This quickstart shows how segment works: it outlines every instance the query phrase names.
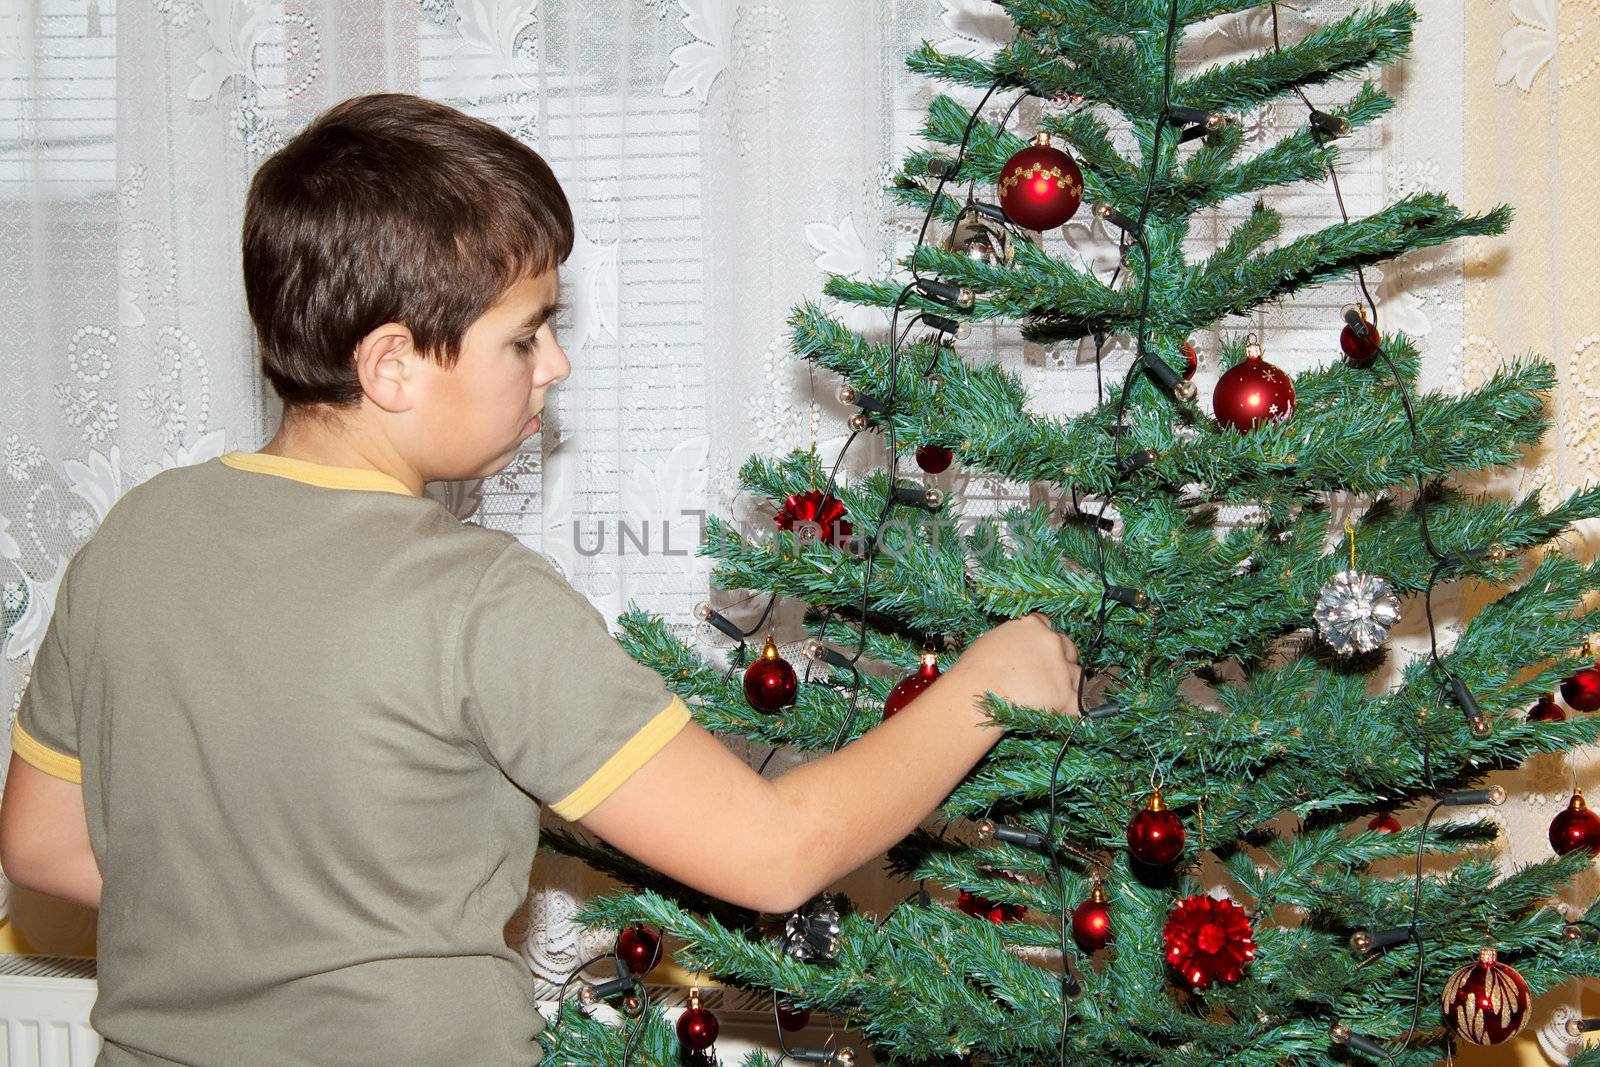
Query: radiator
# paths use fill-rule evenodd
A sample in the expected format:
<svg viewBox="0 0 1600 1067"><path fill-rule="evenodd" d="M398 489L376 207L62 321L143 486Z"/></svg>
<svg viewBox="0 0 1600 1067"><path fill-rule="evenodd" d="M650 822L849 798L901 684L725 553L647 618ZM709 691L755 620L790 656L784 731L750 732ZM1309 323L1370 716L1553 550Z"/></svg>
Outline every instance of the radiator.
<svg viewBox="0 0 1600 1067"><path fill-rule="evenodd" d="M89 1025L89 1014L96 996L96 961L87 959L0 954L0 1067L92 1067L100 1049L100 1040Z"/></svg>

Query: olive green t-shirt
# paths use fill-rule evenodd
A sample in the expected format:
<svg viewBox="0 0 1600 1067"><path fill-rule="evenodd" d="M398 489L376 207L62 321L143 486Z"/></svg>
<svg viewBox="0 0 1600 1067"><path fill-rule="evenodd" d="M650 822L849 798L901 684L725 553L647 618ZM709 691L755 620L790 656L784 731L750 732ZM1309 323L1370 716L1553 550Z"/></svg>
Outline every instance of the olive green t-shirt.
<svg viewBox="0 0 1600 1067"><path fill-rule="evenodd" d="M541 801L569 820L585 815L681 730L689 714L655 674L631 660L607 633L602 617L539 556L506 534L468 525L386 475L259 454L233 453L200 465L163 472L126 494L69 564L13 730L14 749L34 766L83 785L90 836L105 885L98 925L99 997L90 1019L105 1041L99 1064L336 1065L519 1067L539 1060L532 977L502 931L525 894Z"/></svg>

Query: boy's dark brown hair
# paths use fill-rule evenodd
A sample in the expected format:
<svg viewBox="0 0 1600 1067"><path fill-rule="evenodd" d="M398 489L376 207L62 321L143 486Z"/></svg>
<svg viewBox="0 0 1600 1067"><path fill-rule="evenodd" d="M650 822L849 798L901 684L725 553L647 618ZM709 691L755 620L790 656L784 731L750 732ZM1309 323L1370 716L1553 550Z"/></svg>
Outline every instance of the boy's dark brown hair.
<svg viewBox="0 0 1600 1067"><path fill-rule="evenodd" d="M403 94L377 94L347 100L326 111L261 165L249 187L243 227L243 268L247 302L261 348L264 373L287 406L355 406L362 394L351 357L360 338L386 322L401 322L412 331L418 349L448 368L454 365L465 330L518 280L556 267L570 254L575 236L570 207L551 169L537 153L493 126L442 104Z"/></svg>

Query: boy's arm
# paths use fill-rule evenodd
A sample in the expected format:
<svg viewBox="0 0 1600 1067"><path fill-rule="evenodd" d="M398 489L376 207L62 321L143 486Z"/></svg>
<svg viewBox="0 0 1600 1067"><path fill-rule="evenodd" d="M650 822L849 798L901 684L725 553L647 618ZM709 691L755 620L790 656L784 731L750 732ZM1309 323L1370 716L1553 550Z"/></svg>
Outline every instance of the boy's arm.
<svg viewBox="0 0 1600 1067"><path fill-rule="evenodd" d="M928 816L1002 734L988 722L980 700L989 691L1023 705L1075 711L1076 651L1037 617L1010 622L980 639L956 664L899 713L847 746L772 780L762 778L702 728L692 722L579 822L615 847L684 884L737 905L767 912L789 911L903 838Z"/></svg>
<svg viewBox="0 0 1600 1067"><path fill-rule="evenodd" d="M16 885L63 898L91 908L99 908L102 886L101 875L91 847L81 785L46 773L13 753L0 806L0 865L8 879Z"/></svg>

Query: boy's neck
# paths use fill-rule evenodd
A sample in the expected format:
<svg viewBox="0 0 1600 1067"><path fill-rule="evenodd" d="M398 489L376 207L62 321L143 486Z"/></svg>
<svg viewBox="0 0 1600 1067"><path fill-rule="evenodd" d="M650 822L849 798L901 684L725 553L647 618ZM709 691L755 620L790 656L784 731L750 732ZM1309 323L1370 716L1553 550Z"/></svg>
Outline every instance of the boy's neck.
<svg viewBox="0 0 1600 1067"><path fill-rule="evenodd" d="M286 414L273 438L258 451L262 453L329 466L379 472L397 480L415 496L422 496L423 479L395 450L390 442L361 432L358 419L347 420L336 426L320 419Z"/></svg>

